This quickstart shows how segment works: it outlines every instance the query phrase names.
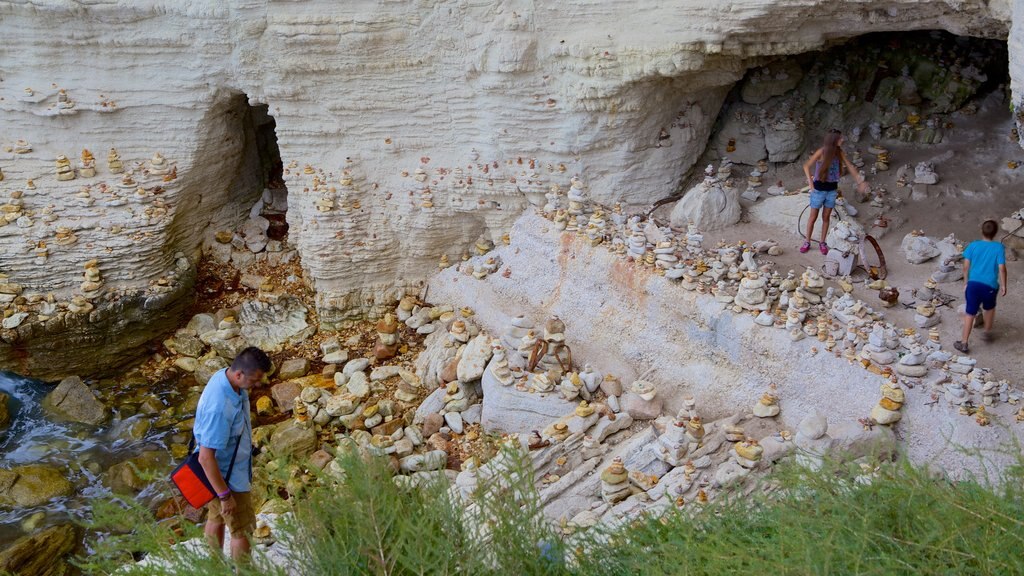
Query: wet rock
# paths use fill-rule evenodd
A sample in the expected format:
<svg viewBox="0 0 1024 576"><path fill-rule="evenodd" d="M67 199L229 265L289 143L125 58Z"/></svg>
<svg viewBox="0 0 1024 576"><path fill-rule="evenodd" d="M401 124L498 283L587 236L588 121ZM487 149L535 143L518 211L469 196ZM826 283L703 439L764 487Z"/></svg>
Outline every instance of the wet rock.
<svg viewBox="0 0 1024 576"><path fill-rule="evenodd" d="M100 425L107 421L110 415L109 409L101 403L79 377L73 376L61 381L56 388L45 397L42 403L43 410L61 420L83 423L96 426Z"/></svg>
<svg viewBox="0 0 1024 576"><path fill-rule="evenodd" d="M0 470L0 506L9 507L17 506L26 508L42 505L52 499L70 495L73 491L73 486L62 474L57 468L43 465L29 465Z"/></svg>
<svg viewBox="0 0 1024 576"><path fill-rule="evenodd" d="M139 413L149 415L153 415L158 414L163 411L166 407L160 399L151 395L146 397L140 405L139 409Z"/></svg>
<svg viewBox="0 0 1024 576"><path fill-rule="evenodd" d="M198 365L194 373L197 382L202 385L205 386L214 373L229 366L228 361L221 357L216 355L208 355L199 360Z"/></svg>
<svg viewBox="0 0 1024 576"><path fill-rule="evenodd" d="M181 357L174 360L174 365L185 372L193 373L199 368L199 363L197 359L189 357Z"/></svg>
<svg viewBox="0 0 1024 576"><path fill-rule="evenodd" d="M149 485L149 481L143 477L170 468L170 458L167 452L154 450L145 452L138 456L113 465L108 470L104 478L104 483L114 492L119 494L132 495L142 491Z"/></svg>
<svg viewBox="0 0 1024 576"><path fill-rule="evenodd" d="M194 358L202 355L206 345L196 336L187 334L182 334L180 330L178 335L164 342L165 347L174 353Z"/></svg>
<svg viewBox="0 0 1024 576"><path fill-rule="evenodd" d="M283 380L288 380L304 376L309 372L310 366L309 360L302 358L288 359L282 363L278 373L278 377Z"/></svg>
<svg viewBox="0 0 1024 576"><path fill-rule="evenodd" d="M66 556L78 548L82 534L79 528L71 524L60 524L20 538L15 541L0 553L0 573L17 575L46 576L59 576L70 573L71 568L65 560Z"/></svg>
<svg viewBox="0 0 1024 576"><path fill-rule="evenodd" d="M316 432L311 426L306 426L294 420L290 420L277 426L270 437L269 446L275 456L283 456L287 455L302 456L310 454L316 449Z"/></svg>
<svg viewBox="0 0 1024 576"><path fill-rule="evenodd" d="M8 394L0 392L0 429L6 428L11 422L11 417L9 409L9 400L10 398Z"/></svg>
<svg viewBox="0 0 1024 576"><path fill-rule="evenodd" d="M226 340L215 340L211 341L211 347L216 354L229 362L233 360L248 344L244 338L240 337L237 337Z"/></svg>

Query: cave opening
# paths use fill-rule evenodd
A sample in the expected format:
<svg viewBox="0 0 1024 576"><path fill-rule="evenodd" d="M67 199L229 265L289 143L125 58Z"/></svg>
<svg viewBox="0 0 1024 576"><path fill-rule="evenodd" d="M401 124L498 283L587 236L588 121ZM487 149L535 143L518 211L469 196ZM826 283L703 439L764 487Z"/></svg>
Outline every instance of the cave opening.
<svg viewBox="0 0 1024 576"><path fill-rule="evenodd" d="M286 216L288 205L288 191L284 178L284 168L276 132L276 121L269 111L269 105L247 103L245 122L247 124L246 131L252 134L251 147L252 169L257 172L257 181L261 193L249 216L261 216L270 222L265 234L269 240L283 241L287 235L288 227Z"/></svg>
<svg viewBox="0 0 1024 576"><path fill-rule="evenodd" d="M733 87L720 111L707 150L707 160L729 159L732 163L753 166L796 161L817 146L823 132L833 127L843 131L852 147L888 142L930 146L953 136L986 104L1001 105L1009 118L1008 49L1004 41L954 35L938 30L932 31L866 34L823 50L775 59L754 67Z"/></svg>

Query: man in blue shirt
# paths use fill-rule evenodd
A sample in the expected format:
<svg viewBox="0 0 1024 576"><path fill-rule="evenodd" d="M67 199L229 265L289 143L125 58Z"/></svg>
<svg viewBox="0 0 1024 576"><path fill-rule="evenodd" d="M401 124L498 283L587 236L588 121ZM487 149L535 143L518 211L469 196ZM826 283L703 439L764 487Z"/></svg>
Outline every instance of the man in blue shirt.
<svg viewBox="0 0 1024 576"><path fill-rule="evenodd" d="M238 354L229 368L218 371L210 379L203 391L197 406L193 430L202 467L218 497L207 505L208 513L205 534L211 546L218 551L223 549L225 524L229 528L231 535L231 556L237 562L248 560L250 547L248 537L255 528L255 514L250 496L252 473L251 461L252 439L248 390L260 383L271 368L271 361L263 351L255 347L248 347Z"/></svg>
<svg viewBox="0 0 1024 576"><path fill-rule="evenodd" d="M993 220L986 220L982 225L983 240L971 242L963 252L964 262L964 277L966 281L965 298L965 315L963 320L962 339L954 343L954 348L963 353L968 353L968 341L978 310L982 309L984 328L982 335L983 341L990 341L994 318L997 295L1001 288L1001 295L1005 296L1007 292L1007 275L1005 263L1005 250L1002 244L994 240L999 225Z"/></svg>

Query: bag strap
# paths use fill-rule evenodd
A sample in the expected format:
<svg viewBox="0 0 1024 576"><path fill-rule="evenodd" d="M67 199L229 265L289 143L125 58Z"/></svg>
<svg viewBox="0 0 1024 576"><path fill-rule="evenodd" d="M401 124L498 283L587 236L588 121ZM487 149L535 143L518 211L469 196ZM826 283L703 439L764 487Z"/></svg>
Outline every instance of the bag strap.
<svg viewBox="0 0 1024 576"><path fill-rule="evenodd" d="M227 473L224 477L225 484L229 482L237 456L241 438L245 433L245 432L248 427L244 425L242 434L237 437L235 447L229 466ZM190 454L194 451L196 444L194 430L189 441L188 452ZM248 418L245 418L245 424L248 424Z"/></svg>
<svg viewBox="0 0 1024 576"><path fill-rule="evenodd" d="M237 457L238 451L240 444L241 437L245 435L249 428L248 400L246 400L243 407L244 410L243 415L243 429L241 434L237 437L235 449L232 456L227 474L224 479L227 484L233 471L234 464Z"/></svg>
<svg viewBox="0 0 1024 576"><path fill-rule="evenodd" d="M229 482L237 455L240 442L242 435L239 435L236 440L236 444L235 449L232 456L226 476L223 478L226 484Z"/></svg>

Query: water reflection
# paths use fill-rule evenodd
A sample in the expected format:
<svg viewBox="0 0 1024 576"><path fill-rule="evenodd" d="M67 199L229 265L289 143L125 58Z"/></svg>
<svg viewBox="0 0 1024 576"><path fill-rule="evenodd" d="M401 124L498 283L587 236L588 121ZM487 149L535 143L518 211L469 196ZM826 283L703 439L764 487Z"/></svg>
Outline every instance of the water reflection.
<svg viewBox="0 0 1024 576"><path fill-rule="evenodd" d="M0 370L0 390L10 395L9 408L12 423L6 430L0 430L0 469L35 464L55 466L73 483L75 491L71 496L55 499L41 506L30 508L0 508L0 549L27 532L71 519L81 519L88 513L90 500L108 496L112 493L104 482L104 474L111 466L145 450L166 450L164 440L170 432L153 430L146 425L143 435L131 435L132 426L151 416L137 414L123 419L116 407L111 422L98 428L72 423L55 422L47 418L40 403L54 385ZM155 490L149 487L137 496L145 500L154 496Z"/></svg>

